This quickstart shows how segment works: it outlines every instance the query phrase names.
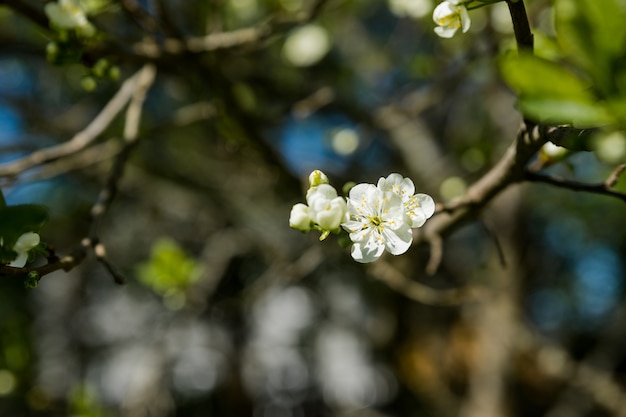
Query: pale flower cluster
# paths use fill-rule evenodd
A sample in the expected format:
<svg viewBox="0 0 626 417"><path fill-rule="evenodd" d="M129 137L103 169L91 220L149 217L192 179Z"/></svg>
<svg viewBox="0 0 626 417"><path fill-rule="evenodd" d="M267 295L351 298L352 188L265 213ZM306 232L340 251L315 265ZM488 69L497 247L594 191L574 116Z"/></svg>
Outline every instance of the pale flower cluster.
<svg viewBox="0 0 626 417"><path fill-rule="evenodd" d="M408 178L404 178L399 174L394 173L385 178L380 178L376 186L372 184L358 184L350 190L348 201L348 210L349 220L342 225L345 230L349 232L349 236L353 244L351 251L352 257L358 262L366 263L374 261L380 257L385 250L394 255L404 254L412 244L413 237L411 228L421 227L435 212L435 202L430 196L420 193L415 195L415 188L413 182Z"/></svg>
<svg viewBox="0 0 626 417"><path fill-rule="evenodd" d="M87 9L84 3L80 0L57 0L59 1L46 4L44 11L53 26L60 29L71 30L76 30L86 36L91 36L95 33L95 29L92 24L88 21L87 14Z"/></svg>
<svg viewBox="0 0 626 417"><path fill-rule="evenodd" d="M13 246L12 250L17 253L17 257L8 264L8 266L20 268L24 267L28 261L29 253L34 248L39 245L40 241L40 236L36 233L32 232L28 232L21 235ZM3 245L3 240L0 236L0 246Z"/></svg>
<svg viewBox="0 0 626 417"><path fill-rule="evenodd" d="M306 232L315 229L322 232L321 240L327 237L330 232L338 232L343 221L345 221L347 209L345 198L339 197L335 188L328 184L328 177L319 170L314 170L309 177L309 181L310 187L306 194L307 205L300 203L296 204L292 209L289 222L292 228Z"/></svg>
<svg viewBox="0 0 626 417"><path fill-rule="evenodd" d="M415 192L414 184L410 179L394 173L385 178L380 178L377 185L364 183L356 185L350 190L348 198L339 197L335 189L328 184L328 178L320 171L315 170L309 177L310 188L307 193L307 205L300 203L293 206L290 216L290 227L305 232L315 229L322 232L322 239L326 238L331 232L338 233L343 229L348 235L352 243L351 255L356 262L366 263L374 261L382 255L385 250L394 255L404 254L412 244L413 237L411 229L421 227L435 212L435 201L428 195Z"/></svg>

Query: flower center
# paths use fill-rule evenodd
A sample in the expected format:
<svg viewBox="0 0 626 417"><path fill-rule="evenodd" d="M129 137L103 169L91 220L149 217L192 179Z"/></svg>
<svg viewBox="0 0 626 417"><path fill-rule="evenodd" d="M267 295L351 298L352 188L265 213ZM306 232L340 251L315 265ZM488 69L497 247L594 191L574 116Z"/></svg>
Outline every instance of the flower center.
<svg viewBox="0 0 626 417"><path fill-rule="evenodd" d="M368 216L368 219L372 225L376 228L378 228L383 222L383 221L380 217L376 216Z"/></svg>

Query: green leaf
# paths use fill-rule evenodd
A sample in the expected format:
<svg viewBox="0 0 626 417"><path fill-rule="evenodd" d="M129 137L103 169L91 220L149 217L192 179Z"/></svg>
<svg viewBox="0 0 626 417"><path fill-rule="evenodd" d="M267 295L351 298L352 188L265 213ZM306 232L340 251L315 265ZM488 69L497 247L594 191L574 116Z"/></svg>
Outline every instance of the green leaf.
<svg viewBox="0 0 626 417"><path fill-rule="evenodd" d="M3 194L1 188L0 191L0 209L2 209L6 207L6 202Z"/></svg>
<svg viewBox="0 0 626 417"><path fill-rule="evenodd" d="M540 122L551 124L571 124L578 128L584 128L601 126L613 123L614 119L611 115L602 105L589 102L581 102L555 99L533 98L529 98L520 100L521 107L524 114Z"/></svg>
<svg viewBox="0 0 626 417"><path fill-rule="evenodd" d="M556 26L559 43L570 60L578 65L590 75L597 89L606 96L610 95L613 90L612 81L614 64L614 60L622 56L626 41L626 0L557 0L555 4Z"/></svg>
<svg viewBox="0 0 626 417"><path fill-rule="evenodd" d="M48 210L44 205L25 205L7 206L0 208L0 235L3 239L3 246L11 248L22 234L29 232L33 232L38 233L48 218Z"/></svg>
<svg viewBox="0 0 626 417"><path fill-rule="evenodd" d="M137 272L139 279L142 283L161 295L166 295L173 292L182 292L191 284L199 278L201 271L201 267L197 261L186 254L176 242L168 238L163 238L155 242L152 248L150 260L148 262L141 264L137 267Z"/></svg>
<svg viewBox="0 0 626 417"><path fill-rule="evenodd" d="M562 66L550 61L528 54L511 55L504 56L500 63L500 67L503 78L511 87L523 97L554 99L563 99L581 101L590 101L594 98L589 91L589 83L579 77Z"/></svg>

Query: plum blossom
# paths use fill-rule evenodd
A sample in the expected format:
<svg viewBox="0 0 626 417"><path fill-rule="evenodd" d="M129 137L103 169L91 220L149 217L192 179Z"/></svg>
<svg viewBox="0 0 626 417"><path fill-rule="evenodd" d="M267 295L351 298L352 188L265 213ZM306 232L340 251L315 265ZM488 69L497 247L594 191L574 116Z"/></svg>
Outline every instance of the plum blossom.
<svg viewBox="0 0 626 417"><path fill-rule="evenodd" d="M346 202L343 197L339 197L335 188L328 184L321 184L310 189L307 194L307 201L309 209L309 214L312 220L323 230L338 230L341 224L345 219L346 211Z"/></svg>
<svg viewBox="0 0 626 417"><path fill-rule="evenodd" d="M405 212L410 221L409 224L411 228L416 228L420 227L434 214L435 208L434 200L429 195L421 193L415 194L415 189L414 184L410 178L403 178L400 174L392 173L386 178L380 178L377 185L382 191L389 191L393 192L401 197Z"/></svg>
<svg viewBox="0 0 626 417"><path fill-rule="evenodd" d="M309 214L309 207L302 203L298 203L293 206L290 214L289 223L290 227L303 232L307 232L311 230L312 220Z"/></svg>
<svg viewBox="0 0 626 417"><path fill-rule="evenodd" d="M385 250L395 255L399 255L407 251L411 245L413 237L401 197L392 191L384 191L371 184L359 184L351 189L347 203L349 220L342 224L343 228L349 232L349 236L353 243L350 255L358 262L365 263L372 262L379 258Z"/></svg>
<svg viewBox="0 0 626 417"><path fill-rule="evenodd" d="M93 35L95 29L87 19L87 12L81 0L58 0L58 2L46 4L44 11L52 24L54 26L61 29L79 29L84 35L89 36Z"/></svg>
<svg viewBox="0 0 626 417"><path fill-rule="evenodd" d="M467 8L462 0L446 0L439 4L433 11L433 20L438 25L434 30L437 35L444 38L451 38L459 28L464 33L470 29L471 22Z"/></svg>
<svg viewBox="0 0 626 417"><path fill-rule="evenodd" d="M351 188L347 199L338 195L336 189L328 183L328 177L320 171L316 170L309 175L310 186L306 196L307 204L299 203L293 206L290 214L289 223L292 228L305 232L316 230L323 232L319 240L324 240L331 232L336 233L345 232L352 242L351 255L357 262L366 263L375 261L386 251L394 255L404 254L411 246L413 239L412 228L420 227L434 214L435 208L434 200L426 194L416 193L414 183L396 172L379 179L377 185L364 183L356 185Z"/></svg>
<svg viewBox="0 0 626 417"><path fill-rule="evenodd" d="M25 266L28 260L29 251L36 247L40 242L40 236L36 233L32 232L28 232L21 235L17 240L12 249L13 251L17 253L17 257L7 265L13 267L21 268ZM3 243L0 237L0 245Z"/></svg>
<svg viewBox="0 0 626 417"><path fill-rule="evenodd" d="M345 221L347 210L345 198L339 196L335 188L328 184L328 178L322 171L316 170L310 174L309 179L310 186L306 196L307 204L299 203L294 205L291 210L289 222L291 227L306 233L312 229L318 230L322 232L321 240L325 239L331 232L337 232L341 230L341 223Z"/></svg>

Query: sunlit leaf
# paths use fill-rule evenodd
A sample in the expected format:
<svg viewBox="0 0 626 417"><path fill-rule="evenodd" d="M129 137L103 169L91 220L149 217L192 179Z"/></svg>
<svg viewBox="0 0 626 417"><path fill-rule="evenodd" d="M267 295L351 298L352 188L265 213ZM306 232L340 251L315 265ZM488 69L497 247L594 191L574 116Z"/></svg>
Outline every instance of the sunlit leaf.
<svg viewBox="0 0 626 417"><path fill-rule="evenodd" d="M501 70L504 80L517 92L523 97L559 99L567 99L581 101L591 101L593 97L589 90L589 83L576 75L559 64L528 54L508 55L501 60Z"/></svg>
<svg viewBox="0 0 626 417"><path fill-rule="evenodd" d="M602 126L613 123L614 119L611 115L603 106L589 102L581 102L555 99L533 98L521 100L520 104L524 114L539 121L550 124L571 124L576 127L581 128Z"/></svg>

